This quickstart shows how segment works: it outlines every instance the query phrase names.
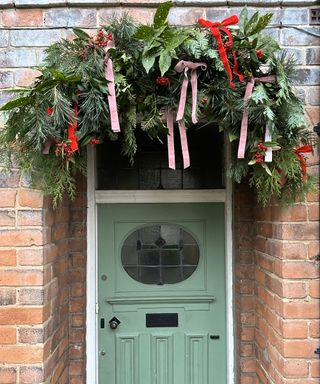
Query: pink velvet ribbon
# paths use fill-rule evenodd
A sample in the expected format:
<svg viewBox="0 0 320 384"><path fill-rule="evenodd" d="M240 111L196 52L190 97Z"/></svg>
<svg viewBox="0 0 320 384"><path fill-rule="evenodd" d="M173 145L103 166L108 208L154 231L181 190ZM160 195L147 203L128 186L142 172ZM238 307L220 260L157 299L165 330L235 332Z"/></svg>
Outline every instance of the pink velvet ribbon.
<svg viewBox="0 0 320 384"><path fill-rule="evenodd" d="M108 81L108 100L110 116L111 124L111 128L113 132L120 132L120 127L116 99L115 84L114 77L113 64L112 60L110 56L106 55L105 62L105 76ZM106 52L109 48L114 48L114 46L111 39L106 46Z"/></svg>
<svg viewBox="0 0 320 384"><path fill-rule="evenodd" d="M176 169L175 155L174 140L174 119L172 111L168 111L166 115L167 127L169 132L167 136L168 154L168 161L170 169ZM190 166L190 159L187 140L186 129L183 121L179 120L178 123L180 138L182 152L183 160L183 168L185 169Z"/></svg>
<svg viewBox="0 0 320 384"><path fill-rule="evenodd" d="M174 68L176 72L180 73L184 70L184 77L181 89L180 99L179 104L176 120L179 121L183 119L185 108L187 91L188 83L188 70L191 70L191 76L192 102L192 121L195 125L197 122L196 112L197 102L197 68L201 67L202 70L205 70L208 66L204 63L197 63L186 61L181 60L176 64L175 68Z"/></svg>
<svg viewBox="0 0 320 384"><path fill-rule="evenodd" d="M247 84L245 93L244 98L244 102L245 104L242 119L240 135L238 151L238 157L239 159L243 159L245 155L245 150L247 138L248 122L248 107L247 103L250 98L252 94L255 82L255 81L266 82L275 82L276 80L276 76L272 75L271 76L267 76L258 78L251 77L248 83Z"/></svg>

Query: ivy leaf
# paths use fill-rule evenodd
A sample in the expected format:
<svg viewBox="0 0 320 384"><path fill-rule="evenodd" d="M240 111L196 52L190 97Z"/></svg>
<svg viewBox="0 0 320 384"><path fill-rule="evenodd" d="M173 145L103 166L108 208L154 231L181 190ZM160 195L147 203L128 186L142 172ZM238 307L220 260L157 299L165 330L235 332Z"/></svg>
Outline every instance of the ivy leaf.
<svg viewBox="0 0 320 384"><path fill-rule="evenodd" d="M162 76L167 72L170 67L172 59L170 53L166 50L162 52L159 59L159 67L161 72L161 76Z"/></svg>
<svg viewBox="0 0 320 384"><path fill-rule="evenodd" d="M156 29L164 25L165 25L169 11L172 5L172 1L168 1L163 3L158 7L154 17L154 26Z"/></svg>
<svg viewBox="0 0 320 384"><path fill-rule="evenodd" d="M150 70L153 66L155 62L156 55L143 55L142 58L142 62L143 66L146 71L146 73L149 73Z"/></svg>
<svg viewBox="0 0 320 384"><path fill-rule="evenodd" d="M145 25L141 25L137 30L134 36L137 39L143 40L147 40L151 38L153 35L153 28L149 26Z"/></svg>
<svg viewBox="0 0 320 384"><path fill-rule="evenodd" d="M90 36L84 31L78 28L73 28L73 33L79 38L83 40L89 40L90 38Z"/></svg>
<svg viewBox="0 0 320 384"><path fill-rule="evenodd" d="M8 111L25 105L30 101L29 97L22 97L8 102L0 108L0 111Z"/></svg>

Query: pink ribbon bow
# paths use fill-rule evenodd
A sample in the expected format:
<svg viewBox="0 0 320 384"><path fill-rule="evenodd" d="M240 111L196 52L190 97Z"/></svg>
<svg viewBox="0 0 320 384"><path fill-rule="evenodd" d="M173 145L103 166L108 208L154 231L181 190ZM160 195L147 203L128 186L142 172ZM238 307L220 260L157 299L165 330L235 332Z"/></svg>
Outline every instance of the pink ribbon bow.
<svg viewBox="0 0 320 384"><path fill-rule="evenodd" d="M272 75L271 76L267 76L258 78L251 77L248 83L247 84L245 93L244 98L244 102L245 104L242 119L240 135L238 151L238 157L239 159L243 159L245 154L245 150L247 137L248 123L248 107L247 103L251 96L253 91L254 85L256 80L262 82L275 82L276 80L276 76Z"/></svg>
<svg viewBox="0 0 320 384"><path fill-rule="evenodd" d="M120 127L116 100L115 83L114 79L113 64L112 59L107 55L105 59L105 76L108 83L108 100L110 115L111 124L111 128L113 132L120 132ZM106 52L109 49L115 47L110 39L106 47Z"/></svg>
<svg viewBox="0 0 320 384"><path fill-rule="evenodd" d="M197 102L197 73L196 69L200 66L203 71L208 67L205 63L194 63L189 61L185 61L181 60L176 64L175 68L174 68L176 72L180 73L184 70L184 77L181 89L180 99L179 104L176 120L179 121L183 119L185 108L187 91L188 83L188 70L191 69L191 77L192 99L192 121L195 125L197 122L196 112Z"/></svg>
<svg viewBox="0 0 320 384"><path fill-rule="evenodd" d="M168 155L168 161L170 169L176 169L175 158L174 139L174 135L173 112L169 110L166 114L167 123L167 127L170 133L167 135ZM183 164L184 170L190 166L190 158L189 154L187 138L186 133L186 129L183 120L179 120L178 123L182 152L183 160Z"/></svg>

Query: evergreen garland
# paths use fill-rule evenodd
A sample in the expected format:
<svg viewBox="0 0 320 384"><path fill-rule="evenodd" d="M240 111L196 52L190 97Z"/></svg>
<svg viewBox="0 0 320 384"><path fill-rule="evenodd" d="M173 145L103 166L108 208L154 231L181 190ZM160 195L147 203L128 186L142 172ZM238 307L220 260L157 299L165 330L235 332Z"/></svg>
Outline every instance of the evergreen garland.
<svg viewBox="0 0 320 384"><path fill-rule="evenodd" d="M51 45L46 51L46 58L39 70L41 74L30 88L17 90L19 97L3 106L0 110L8 112L5 128L0 132L0 145L13 155L20 169L31 172L33 184L52 196L56 205L66 190L72 198L76 193L74 176L77 171L85 173L85 145L98 144L105 140L123 140L122 153L133 162L137 147L135 132L140 128L153 140L168 132L163 116L167 109L177 109L184 74L175 72L174 67L181 60L206 63L207 70L198 70L198 95L197 114L200 121L219 125L219 130L225 130L232 146L233 152L229 175L237 182L247 179L252 187L256 189L258 200L265 206L273 196L286 203L294 202L297 197L303 197L312 187L312 179L305 172L305 160L299 147L313 145L301 102L295 95L292 88L294 64L280 49L276 41L262 32L271 20L272 14L268 13L262 16L256 13L249 19L246 8L241 13L238 25L230 28L233 39L233 46L228 45L227 35L221 33L230 68L234 70L234 52L239 66L237 71L245 76L243 81L234 76L235 87L230 87L228 76L215 39L209 29L198 26L191 28L178 28L167 25L167 16L171 6L171 1L160 5L155 15L153 25L137 25L126 15L99 30L94 37L81 30L75 28L73 41L63 40ZM121 134L112 131L108 101L108 82L105 77L105 62L107 56L112 59L121 129ZM248 108L248 135L244 159L237 159L237 152L240 129L244 108ZM247 83L251 77L276 76L276 82L257 82L250 98L245 104L244 96ZM188 97L184 117L187 128L191 130L191 97ZM68 132L70 126L75 128L78 147L74 151ZM264 143L264 134L267 123L271 129L272 141ZM272 162L264 162L267 148L274 150ZM112 38L115 47L106 50L106 46ZM48 154L42 153L46 147Z"/></svg>

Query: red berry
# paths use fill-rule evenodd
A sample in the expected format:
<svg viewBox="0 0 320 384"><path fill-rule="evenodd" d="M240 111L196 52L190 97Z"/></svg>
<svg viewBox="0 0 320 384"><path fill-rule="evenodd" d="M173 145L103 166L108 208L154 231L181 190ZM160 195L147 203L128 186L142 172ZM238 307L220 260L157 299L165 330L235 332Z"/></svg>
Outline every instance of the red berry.
<svg viewBox="0 0 320 384"><path fill-rule="evenodd" d="M256 54L258 58L258 59L262 59L264 57L264 53L262 49L258 49L260 50L256 50Z"/></svg>

